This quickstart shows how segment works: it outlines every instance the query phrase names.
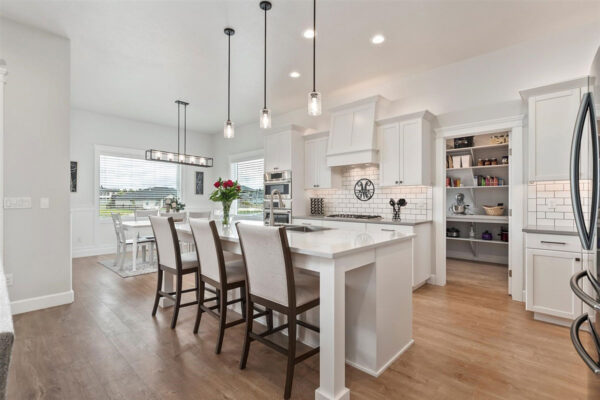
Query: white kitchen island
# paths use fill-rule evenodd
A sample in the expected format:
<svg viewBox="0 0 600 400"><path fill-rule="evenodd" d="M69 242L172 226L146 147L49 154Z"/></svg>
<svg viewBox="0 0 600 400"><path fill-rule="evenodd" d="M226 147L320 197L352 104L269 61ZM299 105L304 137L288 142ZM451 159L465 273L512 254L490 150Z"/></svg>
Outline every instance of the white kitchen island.
<svg viewBox="0 0 600 400"><path fill-rule="evenodd" d="M412 334L412 248L414 235L395 232L359 232L331 229L315 232L301 232L287 231L295 268L316 272L320 277L320 385L315 394L315 399L326 399L330 400L349 399L350 391L345 385L345 362L374 376L378 376L413 343ZM241 254L236 228L224 229L217 223L224 251ZM188 225L177 225L181 241L191 239ZM165 280L172 286L172 279Z"/></svg>

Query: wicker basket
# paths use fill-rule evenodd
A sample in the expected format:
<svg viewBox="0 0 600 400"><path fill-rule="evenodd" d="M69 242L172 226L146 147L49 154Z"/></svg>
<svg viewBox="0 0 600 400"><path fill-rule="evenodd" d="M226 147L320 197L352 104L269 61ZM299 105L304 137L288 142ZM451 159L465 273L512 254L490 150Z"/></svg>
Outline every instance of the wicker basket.
<svg viewBox="0 0 600 400"><path fill-rule="evenodd" d="M486 214L490 216L502 216L504 213L505 206L486 206L484 205L483 207L485 211Z"/></svg>

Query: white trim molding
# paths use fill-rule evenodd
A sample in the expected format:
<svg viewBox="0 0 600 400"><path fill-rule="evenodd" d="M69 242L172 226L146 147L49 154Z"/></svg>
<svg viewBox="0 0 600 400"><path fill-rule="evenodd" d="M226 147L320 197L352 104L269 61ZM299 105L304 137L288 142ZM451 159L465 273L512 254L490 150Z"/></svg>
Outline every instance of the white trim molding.
<svg viewBox="0 0 600 400"><path fill-rule="evenodd" d="M445 127L435 128L436 136L445 138L465 136L466 135L471 135L475 132L478 134L485 134L510 130L517 127L522 127L524 124L525 115L519 113L519 115L484 121L473 122Z"/></svg>
<svg viewBox="0 0 600 400"><path fill-rule="evenodd" d="M13 315L24 313L57 306L73 303L74 301L74 294L73 290L69 290L69 291L31 298L11 302L11 309Z"/></svg>

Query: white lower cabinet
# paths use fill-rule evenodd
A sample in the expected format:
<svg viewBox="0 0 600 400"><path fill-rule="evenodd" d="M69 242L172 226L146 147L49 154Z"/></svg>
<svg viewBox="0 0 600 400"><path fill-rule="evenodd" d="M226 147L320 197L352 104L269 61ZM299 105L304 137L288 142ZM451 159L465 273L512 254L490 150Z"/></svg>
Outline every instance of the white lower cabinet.
<svg viewBox="0 0 600 400"><path fill-rule="evenodd" d="M547 248L553 246L568 245L570 237L553 236L553 240L538 240L541 235L527 234L526 239L527 246L526 251L526 309L535 313L535 318L550 322L561 323L562 321L546 317L557 317L569 320L574 319L582 313L582 303L571 290L569 282L571 277L582 268L582 258L581 251L562 251Z"/></svg>
<svg viewBox="0 0 600 400"><path fill-rule="evenodd" d="M418 224L413 226L409 225L404 225L382 224L336 221L317 219L310 219L294 218L292 223L310 226L324 226L329 228L347 230L362 232L386 232L393 231L411 234L416 234L413 247L412 260L413 269L412 274L412 285L413 289L417 288L426 283L431 276L433 257L432 234L431 223L426 223Z"/></svg>

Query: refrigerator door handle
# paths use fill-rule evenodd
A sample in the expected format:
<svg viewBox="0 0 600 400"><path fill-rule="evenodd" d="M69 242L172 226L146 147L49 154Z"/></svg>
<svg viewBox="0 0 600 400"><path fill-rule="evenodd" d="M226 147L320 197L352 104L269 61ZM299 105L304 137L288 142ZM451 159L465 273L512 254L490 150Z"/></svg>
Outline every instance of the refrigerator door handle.
<svg viewBox="0 0 600 400"><path fill-rule="evenodd" d="M585 363L595 374L600 375L600 363L595 361L586 350L582 344L579 335L579 331L582 324L586 321L590 322L588 314L586 313L575 319L571 325L570 332L571 339L576 350ZM589 323L590 331L597 351L600 355L600 339L592 323Z"/></svg>
<svg viewBox="0 0 600 400"><path fill-rule="evenodd" d="M578 233L584 250L592 250L594 245L593 241L597 227L598 211L600 204L599 161L600 156L599 143L593 99L592 94L589 92L584 94L578 113L574 131L571 150L570 167L570 181L571 197ZM590 214L590 221L586 228L583 211L579 182L580 162L581 144L584 131L585 121L588 114L590 123L593 174L591 207Z"/></svg>
<svg viewBox="0 0 600 400"><path fill-rule="evenodd" d="M585 276L589 279L593 286L595 291L599 294L597 288L598 282L587 270L583 270L578 272L571 277L570 284L571 288L575 295L590 307L596 311L600 312L600 303L595 299L589 295L579 286L578 282Z"/></svg>

